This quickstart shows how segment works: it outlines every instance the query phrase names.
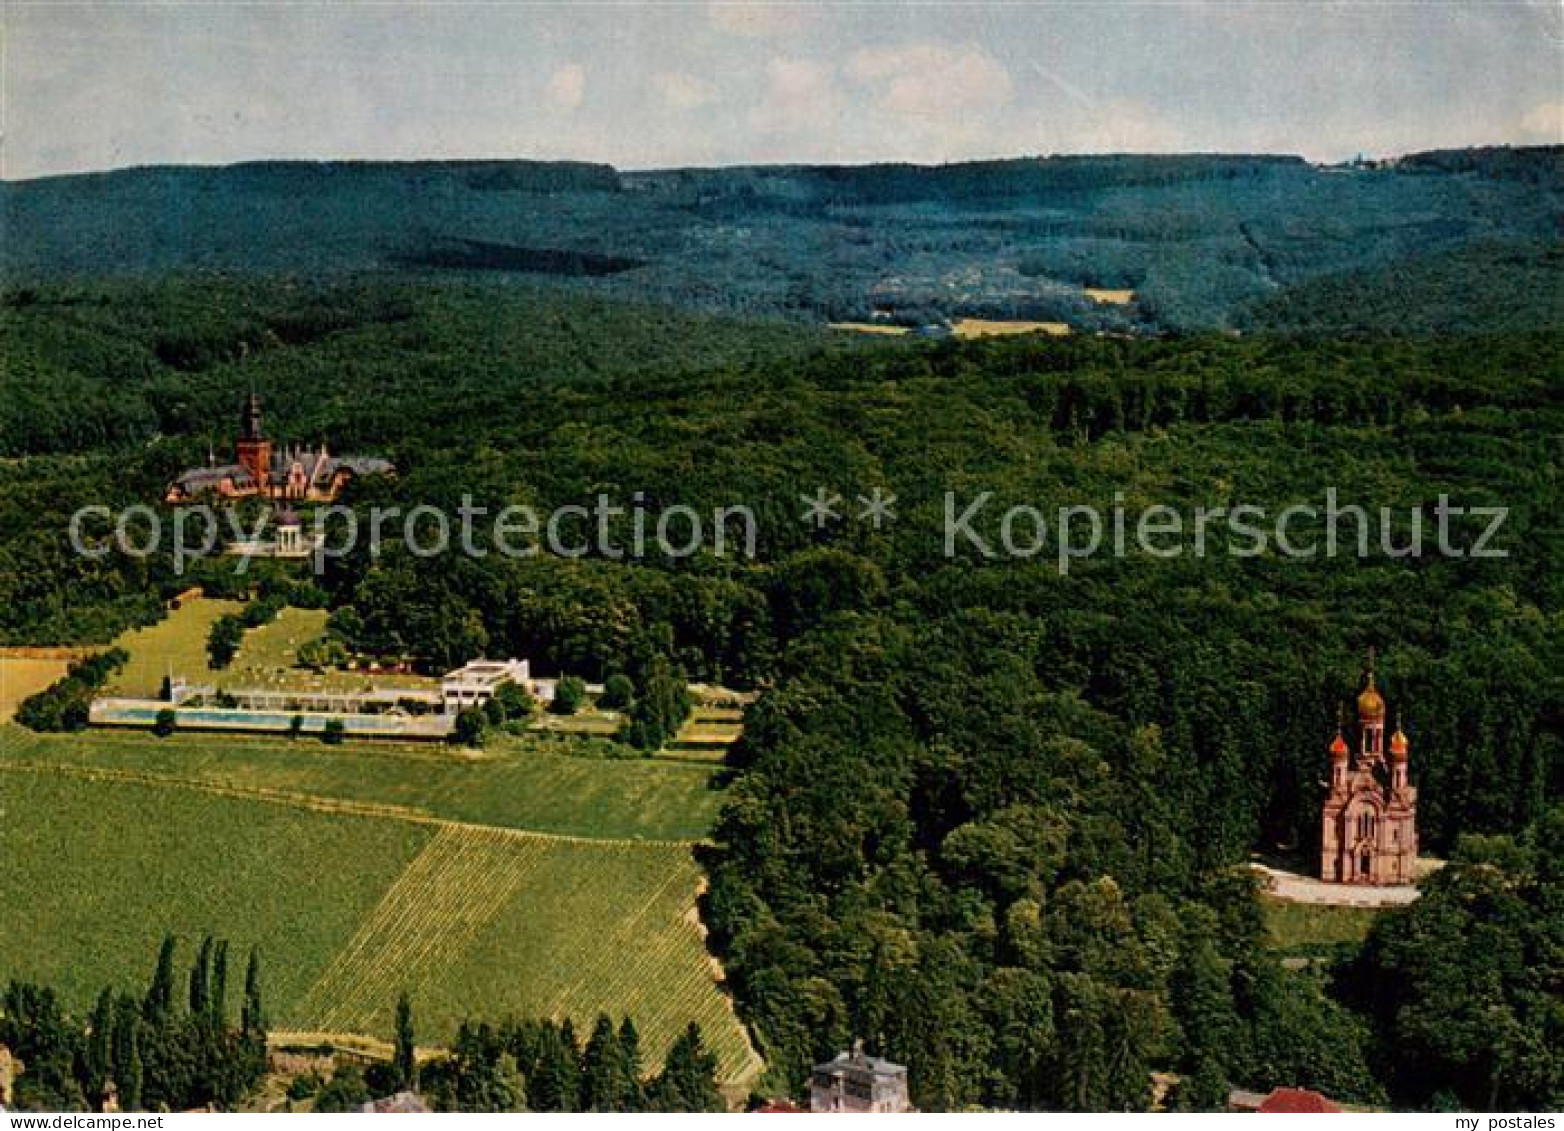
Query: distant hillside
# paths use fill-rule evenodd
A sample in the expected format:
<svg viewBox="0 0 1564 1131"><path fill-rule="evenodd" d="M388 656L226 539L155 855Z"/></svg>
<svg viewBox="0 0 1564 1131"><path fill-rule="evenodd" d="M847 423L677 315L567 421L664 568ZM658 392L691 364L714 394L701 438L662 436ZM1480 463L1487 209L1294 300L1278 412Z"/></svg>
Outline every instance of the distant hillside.
<svg viewBox="0 0 1564 1131"><path fill-rule="evenodd" d="M260 162L220 168L156 167L0 184L0 270L15 284L68 276L123 276L192 270L322 277L350 274L531 280L713 312L820 321L877 318L912 324L964 316L1065 321L1082 330L1155 331L1298 322L1271 309L1297 295L1315 310L1334 305L1318 293L1341 279L1393 312L1400 301L1393 265L1448 255L1443 272L1462 268L1466 248L1546 249L1559 241L1564 147L1438 151L1375 164L1319 168L1294 157L1217 155L1050 157L946 165L794 166L618 172L608 166L565 162ZM1546 325L1554 315L1522 296L1511 321ZM1129 303L1098 301L1086 286L1134 291ZM1449 317L1409 311L1408 324L1441 329Z"/></svg>
<svg viewBox="0 0 1564 1131"><path fill-rule="evenodd" d="M1545 244L1482 244L1403 259L1366 269L1318 278L1272 294L1242 313L1242 323L1249 329L1334 333L1524 333L1558 323L1564 310L1564 243Z"/></svg>

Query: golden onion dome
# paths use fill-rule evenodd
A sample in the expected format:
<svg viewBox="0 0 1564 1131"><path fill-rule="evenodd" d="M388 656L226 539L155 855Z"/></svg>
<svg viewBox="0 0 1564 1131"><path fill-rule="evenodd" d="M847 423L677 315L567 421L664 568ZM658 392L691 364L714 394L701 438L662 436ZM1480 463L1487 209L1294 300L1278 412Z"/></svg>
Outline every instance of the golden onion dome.
<svg viewBox="0 0 1564 1131"><path fill-rule="evenodd" d="M1397 729L1391 737L1389 745L1392 760L1399 761L1404 761L1408 758L1409 745L1407 737L1401 729L1399 723Z"/></svg>
<svg viewBox="0 0 1564 1131"><path fill-rule="evenodd" d="M1382 722L1386 711L1385 701L1376 688L1372 671L1369 672L1367 688L1358 696L1357 703L1360 721L1367 723L1375 723Z"/></svg>
<svg viewBox="0 0 1564 1131"><path fill-rule="evenodd" d="M1348 757L1349 749L1344 737L1339 729L1328 748L1333 760L1344 760Z"/></svg>

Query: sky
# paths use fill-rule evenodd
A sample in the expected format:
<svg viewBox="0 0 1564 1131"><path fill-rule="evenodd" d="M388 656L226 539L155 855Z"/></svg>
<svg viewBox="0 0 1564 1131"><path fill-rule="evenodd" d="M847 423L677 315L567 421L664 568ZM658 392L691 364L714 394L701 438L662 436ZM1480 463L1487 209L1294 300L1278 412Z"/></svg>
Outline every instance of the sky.
<svg viewBox="0 0 1564 1131"><path fill-rule="evenodd" d="M218 164L255 159L577 158L632 168L776 162L940 161L1071 152L1287 152L1323 161L1449 146L1564 142L1564 4L1166 0L1156 3L703 3L190 3L89 5L0 1L0 177L7 179L160 163Z"/></svg>

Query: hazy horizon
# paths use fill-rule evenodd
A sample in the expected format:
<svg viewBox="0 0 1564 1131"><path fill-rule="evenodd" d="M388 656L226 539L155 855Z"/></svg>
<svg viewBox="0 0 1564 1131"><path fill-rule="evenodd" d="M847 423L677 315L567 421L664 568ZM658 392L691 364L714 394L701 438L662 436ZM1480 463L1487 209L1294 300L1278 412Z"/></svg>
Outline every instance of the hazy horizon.
<svg viewBox="0 0 1564 1131"><path fill-rule="evenodd" d="M187 4L170 6L9 3L4 6L3 130L0 176L9 181L155 165L224 165L252 161L585 160L628 170L779 164L946 163L979 159L1103 153L1253 153L1298 155L1317 163L1477 145L1564 143L1564 15L1556 4L1081 3L942 5L709 3L563 5L548 3L353 6Z"/></svg>

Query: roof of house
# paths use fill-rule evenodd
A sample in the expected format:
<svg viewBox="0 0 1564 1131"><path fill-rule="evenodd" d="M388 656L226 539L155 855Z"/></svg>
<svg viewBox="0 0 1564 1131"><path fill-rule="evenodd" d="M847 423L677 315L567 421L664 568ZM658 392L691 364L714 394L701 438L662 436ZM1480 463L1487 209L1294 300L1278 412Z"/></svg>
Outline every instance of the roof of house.
<svg viewBox="0 0 1564 1131"><path fill-rule="evenodd" d="M193 468L183 471L176 481L177 485L189 491L194 491L217 486L224 478L232 478L237 485L252 481L248 469L239 464L227 464Z"/></svg>
<svg viewBox="0 0 1564 1131"><path fill-rule="evenodd" d="M1340 1113L1342 1108L1319 1093L1307 1089L1291 1087L1280 1087L1273 1090L1260 1104L1257 1110L1261 1113Z"/></svg>
<svg viewBox="0 0 1564 1131"><path fill-rule="evenodd" d="M276 484L286 482L294 466L298 464L307 483L314 484L328 481L340 472L360 477L392 474L396 470L391 462L379 457L338 457L330 455L322 445L318 450L298 449L279 449L273 452L269 472L269 479ZM174 484L190 495L217 487L227 477L237 486L247 486L252 483L252 475L244 464L230 463L189 468L181 472Z"/></svg>
<svg viewBox="0 0 1564 1131"><path fill-rule="evenodd" d="M903 1075L907 1071L906 1067L882 1058L867 1055L857 1048L851 1052L844 1051L831 1060L814 1066L814 1073L830 1075L844 1075L850 1073L871 1073L877 1077L891 1077Z"/></svg>
<svg viewBox="0 0 1564 1131"><path fill-rule="evenodd" d="M359 1110L363 1113L430 1113L431 1109L420 1096L411 1091L401 1091L389 1096L376 1099L364 1104Z"/></svg>

